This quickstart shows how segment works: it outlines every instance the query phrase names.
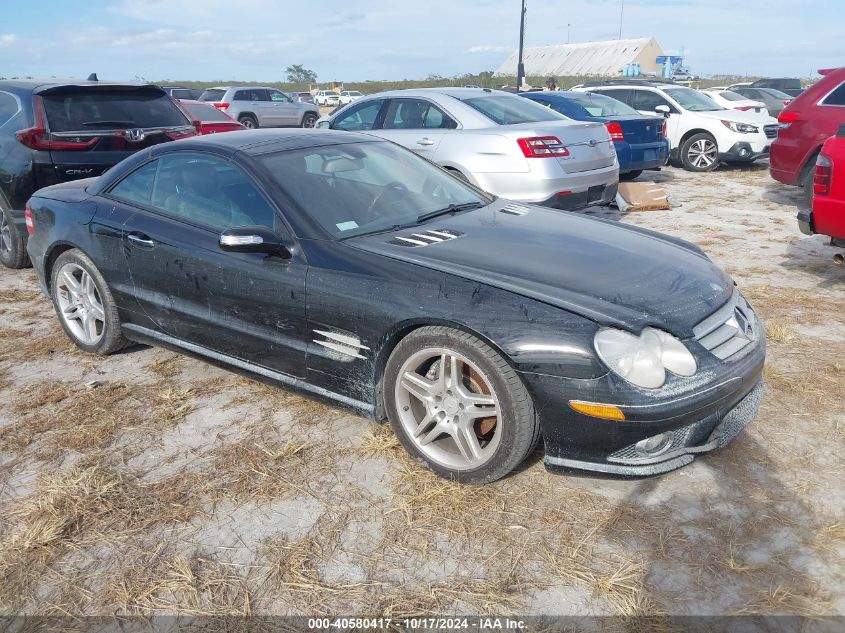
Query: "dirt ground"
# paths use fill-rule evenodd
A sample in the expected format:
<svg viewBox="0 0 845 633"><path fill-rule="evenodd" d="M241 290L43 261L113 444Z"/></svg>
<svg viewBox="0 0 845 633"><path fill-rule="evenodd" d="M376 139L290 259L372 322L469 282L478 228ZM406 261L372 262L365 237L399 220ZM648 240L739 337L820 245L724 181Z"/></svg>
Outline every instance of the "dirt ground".
<svg viewBox="0 0 845 633"><path fill-rule="evenodd" d="M138 347L105 359L76 352L60 330L49 302L39 294L32 270L0 272L0 613L61 614L326 614L403 615L424 613L606 615L751 614L845 615L845 404L845 270L834 266L824 238L801 236L794 217L800 192L772 182L764 165L697 175L670 168L651 176L666 186L675 207L668 211L605 215L695 241L732 274L766 323L769 339L766 395L759 418L730 446L660 478L625 481L548 474L538 452L517 474L482 488L462 487L429 474L406 457L388 428L164 350Z"/></svg>

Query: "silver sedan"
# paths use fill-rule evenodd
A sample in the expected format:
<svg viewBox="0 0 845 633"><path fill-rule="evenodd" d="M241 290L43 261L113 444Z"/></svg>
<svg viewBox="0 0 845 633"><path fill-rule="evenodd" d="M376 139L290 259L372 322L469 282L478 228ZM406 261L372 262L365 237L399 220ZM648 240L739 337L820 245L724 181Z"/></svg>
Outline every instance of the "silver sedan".
<svg viewBox="0 0 845 633"><path fill-rule="evenodd" d="M407 147L484 190L507 199L562 208L575 208L597 203L607 203L615 198L618 181L618 164L613 143L604 124L571 120L539 104L501 91L473 88L438 88L389 91L362 98L320 119L316 127L340 130L368 132Z"/></svg>

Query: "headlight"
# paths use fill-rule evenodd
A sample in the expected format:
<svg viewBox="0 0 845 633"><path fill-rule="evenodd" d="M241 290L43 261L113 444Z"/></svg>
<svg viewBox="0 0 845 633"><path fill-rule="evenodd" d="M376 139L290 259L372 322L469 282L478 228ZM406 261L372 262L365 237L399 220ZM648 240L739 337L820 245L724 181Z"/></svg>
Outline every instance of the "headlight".
<svg viewBox="0 0 845 633"><path fill-rule="evenodd" d="M682 376L693 376L697 369L695 358L680 340L665 332L654 328L646 327L638 336L622 330L607 328L601 330L595 335L594 345L599 356L609 369L627 381L644 388L657 388L663 385L666 379L666 370Z"/></svg>
<svg viewBox="0 0 845 633"><path fill-rule="evenodd" d="M755 126L743 123L739 123L731 121L721 120L722 124L724 125L732 131L739 133L756 133L760 130Z"/></svg>

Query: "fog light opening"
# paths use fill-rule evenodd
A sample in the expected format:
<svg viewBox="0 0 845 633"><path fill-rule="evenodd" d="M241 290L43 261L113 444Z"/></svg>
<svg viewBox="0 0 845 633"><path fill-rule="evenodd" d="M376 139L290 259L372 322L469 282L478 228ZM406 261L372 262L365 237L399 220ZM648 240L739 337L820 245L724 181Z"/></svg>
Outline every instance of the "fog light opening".
<svg viewBox="0 0 845 633"><path fill-rule="evenodd" d="M655 456L664 453L672 444L674 437L674 433L670 431L654 436L642 440L636 444L637 451L646 456Z"/></svg>
<svg viewBox="0 0 845 633"><path fill-rule="evenodd" d="M750 150L746 148L742 148L739 152L740 156L744 158L748 156L750 154Z"/></svg>

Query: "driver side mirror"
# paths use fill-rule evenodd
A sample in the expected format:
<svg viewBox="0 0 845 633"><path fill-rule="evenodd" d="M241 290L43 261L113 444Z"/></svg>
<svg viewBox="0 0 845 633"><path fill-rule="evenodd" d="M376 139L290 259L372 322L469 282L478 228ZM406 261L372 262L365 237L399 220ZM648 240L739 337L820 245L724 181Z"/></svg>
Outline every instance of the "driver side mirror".
<svg viewBox="0 0 845 633"><path fill-rule="evenodd" d="M316 125L315 127L318 128L322 129L326 129L330 128L331 122L329 121L325 120L323 121L319 121Z"/></svg>
<svg viewBox="0 0 845 633"><path fill-rule="evenodd" d="M662 105L657 105L654 109L656 113L662 114L664 117L668 117L670 114L670 110L669 106L660 104Z"/></svg>
<svg viewBox="0 0 845 633"><path fill-rule="evenodd" d="M245 226L228 229L220 235L219 242L220 248L227 252L254 253L264 253L270 255L277 255L286 259L291 258L291 252L278 235L268 228L263 226Z"/></svg>

